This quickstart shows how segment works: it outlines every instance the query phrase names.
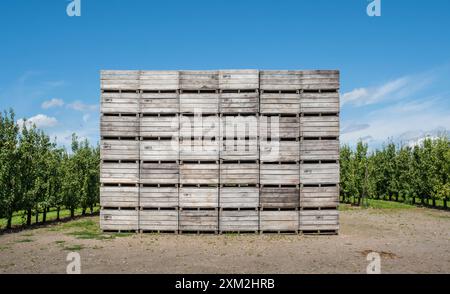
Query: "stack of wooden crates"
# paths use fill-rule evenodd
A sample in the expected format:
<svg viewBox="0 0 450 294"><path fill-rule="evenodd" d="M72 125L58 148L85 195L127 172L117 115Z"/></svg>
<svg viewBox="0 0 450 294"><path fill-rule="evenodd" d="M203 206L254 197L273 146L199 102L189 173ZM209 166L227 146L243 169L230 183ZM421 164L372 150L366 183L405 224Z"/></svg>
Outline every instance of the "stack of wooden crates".
<svg viewBox="0 0 450 294"><path fill-rule="evenodd" d="M105 231L176 232L246 232L337 233L339 228L338 216L339 174L339 71L269 71L247 70L199 71L101 71L101 228ZM276 153L272 142L278 142ZM277 132L273 131L272 125L278 125ZM235 125L242 120L244 125Z"/></svg>

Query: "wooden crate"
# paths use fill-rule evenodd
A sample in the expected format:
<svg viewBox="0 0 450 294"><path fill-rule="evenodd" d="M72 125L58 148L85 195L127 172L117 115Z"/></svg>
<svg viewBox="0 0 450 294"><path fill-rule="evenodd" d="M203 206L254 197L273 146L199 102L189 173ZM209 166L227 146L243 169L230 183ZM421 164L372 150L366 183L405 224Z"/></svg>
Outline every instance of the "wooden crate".
<svg viewBox="0 0 450 294"><path fill-rule="evenodd" d="M260 208L299 208L299 202L300 196L299 189L294 187L262 187L260 193Z"/></svg>
<svg viewBox="0 0 450 294"><path fill-rule="evenodd" d="M179 211L179 229L181 232L186 231L218 231L218 212L217 208L212 210L183 210Z"/></svg>
<svg viewBox="0 0 450 294"><path fill-rule="evenodd" d="M339 228L339 214L337 210L303 210L299 212L299 229L302 231L337 231Z"/></svg>
<svg viewBox="0 0 450 294"><path fill-rule="evenodd" d="M300 93L288 93L279 91L278 93L265 91L260 94L260 112L263 114L296 114L300 113Z"/></svg>
<svg viewBox="0 0 450 294"><path fill-rule="evenodd" d="M209 138L215 138L219 136L220 124L220 118L216 115L196 116L180 115L180 129L179 136L183 138L191 138L193 137L198 138L202 137Z"/></svg>
<svg viewBox="0 0 450 294"><path fill-rule="evenodd" d="M179 94L175 91L166 93L166 92L157 91L156 93L147 91L146 93L145 91L141 94L140 107L140 111L145 114L170 113L179 113Z"/></svg>
<svg viewBox="0 0 450 294"><path fill-rule="evenodd" d="M220 137L230 139L233 138L256 138L258 135L258 117L255 115L241 115L235 116L223 116L221 120L221 124Z"/></svg>
<svg viewBox="0 0 450 294"><path fill-rule="evenodd" d="M301 125L300 123L301 135L303 137L339 137L339 116L335 115L330 116L302 116L300 119Z"/></svg>
<svg viewBox="0 0 450 294"><path fill-rule="evenodd" d="M219 197L219 192L218 187L181 187L179 190L179 206L183 208L214 208L218 207L219 203L218 201Z"/></svg>
<svg viewBox="0 0 450 294"><path fill-rule="evenodd" d="M299 215L298 211L260 211L260 231L264 232L265 231L298 231L299 223Z"/></svg>
<svg viewBox="0 0 450 294"><path fill-rule="evenodd" d="M145 208L173 208L178 207L178 202L179 196L178 187L174 186L170 187L147 186L145 185L140 188L139 206Z"/></svg>
<svg viewBox="0 0 450 294"><path fill-rule="evenodd" d="M339 140L303 140L300 144L301 151L300 152L300 160L339 160Z"/></svg>
<svg viewBox="0 0 450 294"><path fill-rule="evenodd" d="M140 89L145 90L175 90L179 89L179 71L140 71Z"/></svg>
<svg viewBox="0 0 450 294"><path fill-rule="evenodd" d="M180 160L185 161L195 160L210 161L217 161L219 158L219 140L205 139L204 140L195 138L194 139L188 138L184 138L180 140L179 150L180 152Z"/></svg>
<svg viewBox="0 0 450 294"><path fill-rule="evenodd" d="M139 79L140 73L139 71L125 70L101 70L101 90L138 90L140 82Z"/></svg>
<svg viewBox="0 0 450 294"><path fill-rule="evenodd" d="M298 138L300 135L300 117L296 116L281 116L277 115L275 116L261 116L259 126L259 136L263 138L270 138L274 139L281 138Z"/></svg>
<svg viewBox="0 0 450 294"><path fill-rule="evenodd" d="M339 163L322 163L318 164L301 164L300 169L300 182L303 184L335 184L339 183Z"/></svg>
<svg viewBox="0 0 450 294"><path fill-rule="evenodd" d="M100 205L103 207L139 207L139 186L100 186Z"/></svg>
<svg viewBox="0 0 450 294"><path fill-rule="evenodd" d="M139 140L101 140L100 149L100 158L103 160L139 160Z"/></svg>
<svg viewBox="0 0 450 294"><path fill-rule="evenodd" d="M192 184L200 184L211 185L211 184L215 185L219 183L219 164L215 163L181 163L180 166L180 183L189 185Z"/></svg>
<svg viewBox="0 0 450 294"><path fill-rule="evenodd" d="M331 92L306 92L306 91L301 94L300 102L301 108L301 113L338 113L340 105L339 104L339 94L337 91Z"/></svg>
<svg viewBox="0 0 450 294"><path fill-rule="evenodd" d="M300 142L296 140L288 140L290 141L280 140L268 141L263 138L260 138L260 160L263 162L268 162L291 161L299 161L300 155Z"/></svg>
<svg viewBox="0 0 450 294"><path fill-rule="evenodd" d="M138 230L138 218L139 218L138 214L138 210L134 209L130 210L102 209L100 211L100 228L105 231L133 231Z"/></svg>
<svg viewBox="0 0 450 294"><path fill-rule="evenodd" d="M259 230L259 212L256 210L239 210L241 211L233 210L221 210L219 214L219 230L223 232L234 232L251 231L255 231L255 232Z"/></svg>
<svg viewBox="0 0 450 294"><path fill-rule="evenodd" d="M180 71L180 89L185 90L210 90L210 89L214 90L219 89L219 75L218 71Z"/></svg>
<svg viewBox="0 0 450 294"><path fill-rule="evenodd" d="M259 188L255 187L220 187L220 208L255 208L259 207Z"/></svg>
<svg viewBox="0 0 450 294"><path fill-rule="evenodd" d="M139 163L129 163L107 162L102 162L100 172L100 183L109 183L134 184L138 183L139 177Z"/></svg>
<svg viewBox="0 0 450 294"><path fill-rule="evenodd" d="M178 135L179 125L179 117L176 115L152 115L148 116L144 116L140 118L140 137L156 138L158 137L171 138Z"/></svg>
<svg viewBox="0 0 450 294"><path fill-rule="evenodd" d="M186 113L203 114L218 113L219 111L219 94L216 92L207 93L201 92L193 93L184 91L180 95L180 113Z"/></svg>
<svg viewBox="0 0 450 294"><path fill-rule="evenodd" d="M302 71L301 78L301 89L314 89L316 90L323 89L327 90L332 89L339 89L340 85L339 80L339 71L335 70L312 70L308 71Z"/></svg>
<svg viewBox="0 0 450 294"><path fill-rule="evenodd" d="M220 159L225 160L257 160L259 157L258 139L254 138L249 138L247 139L228 139L226 140L222 139L221 142Z"/></svg>
<svg viewBox="0 0 450 294"><path fill-rule="evenodd" d="M286 70L280 71L275 71L273 70L269 71L260 71L260 89L265 90L297 90L301 89L302 83L302 72L298 71L290 71Z"/></svg>
<svg viewBox="0 0 450 294"><path fill-rule="evenodd" d="M259 70L220 70L219 73L219 88L228 90L247 89L259 89Z"/></svg>
<svg viewBox="0 0 450 294"><path fill-rule="evenodd" d="M114 92L105 90L101 94L101 113L139 113L139 100L140 94L133 90L124 92L120 91L121 92L114 91Z"/></svg>
<svg viewBox="0 0 450 294"><path fill-rule="evenodd" d="M140 156L141 160L148 161L175 161L179 159L179 147L177 138L172 139L160 140L157 139L155 140L142 140L140 143Z"/></svg>
<svg viewBox="0 0 450 294"><path fill-rule="evenodd" d="M161 163L147 163L143 162L145 163L141 163L140 174L140 184L178 184L179 178L179 173L178 164L170 162L166 163L165 162Z"/></svg>
<svg viewBox="0 0 450 294"><path fill-rule="evenodd" d="M298 185L300 182L299 172L300 168L299 169L299 164L281 163L283 164L275 163L266 163L260 165L260 185Z"/></svg>
<svg viewBox="0 0 450 294"><path fill-rule="evenodd" d="M257 113L259 109L259 94L256 90L251 92L239 91L227 91L225 90L220 93L220 113Z"/></svg>
<svg viewBox="0 0 450 294"><path fill-rule="evenodd" d="M139 213L139 229L142 231L178 231L178 210L140 210Z"/></svg>
<svg viewBox="0 0 450 294"><path fill-rule="evenodd" d="M105 137L139 137L139 119L136 115L130 116L121 116L101 115L100 132L100 136Z"/></svg>
<svg viewBox="0 0 450 294"><path fill-rule="evenodd" d="M259 163L220 163L220 183L225 185L230 184L239 184L243 185L246 184L251 185L255 185L259 184Z"/></svg>
<svg viewBox="0 0 450 294"><path fill-rule="evenodd" d="M314 187L302 186L300 192L300 206L303 208L320 208L337 207L339 203L339 188L337 184L336 186L322 187Z"/></svg>

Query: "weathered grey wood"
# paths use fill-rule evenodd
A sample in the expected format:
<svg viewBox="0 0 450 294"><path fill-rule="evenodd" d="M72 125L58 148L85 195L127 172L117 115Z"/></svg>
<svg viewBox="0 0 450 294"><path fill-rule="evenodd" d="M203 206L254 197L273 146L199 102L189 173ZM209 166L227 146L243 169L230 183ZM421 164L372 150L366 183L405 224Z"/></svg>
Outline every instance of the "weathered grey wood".
<svg viewBox="0 0 450 294"><path fill-rule="evenodd" d="M277 188L262 187L260 193L260 207L265 208L299 208L299 202L300 196L299 189L294 187L275 187Z"/></svg>
<svg viewBox="0 0 450 294"><path fill-rule="evenodd" d="M140 122L140 136L143 137L177 137L179 128L179 119L177 115L173 115L169 116L147 116L141 117Z"/></svg>
<svg viewBox="0 0 450 294"><path fill-rule="evenodd" d="M178 187L148 187L144 186L140 188L140 197L139 202L140 200L139 206L146 208L173 208L178 207L179 203Z"/></svg>
<svg viewBox="0 0 450 294"><path fill-rule="evenodd" d="M140 183L145 184L178 184L179 180L179 171L177 163L141 163L140 170Z"/></svg>
<svg viewBox="0 0 450 294"><path fill-rule="evenodd" d="M259 70L220 70L219 73L219 89L231 89L233 90L238 89L259 89Z"/></svg>
<svg viewBox="0 0 450 294"><path fill-rule="evenodd" d="M102 160L139 160L139 140L101 140L100 149L100 156Z"/></svg>
<svg viewBox="0 0 450 294"><path fill-rule="evenodd" d="M138 210L121 210L105 209L101 209L100 214L100 228L103 230L112 230L116 231L123 230L138 230Z"/></svg>
<svg viewBox="0 0 450 294"><path fill-rule="evenodd" d="M181 187L179 191L179 206L183 208L217 208L219 204L219 192L218 187Z"/></svg>
<svg viewBox="0 0 450 294"><path fill-rule="evenodd" d="M338 185L330 187L301 187L300 194L300 206L304 208L314 208L333 207L337 207L339 200L339 188Z"/></svg>
<svg viewBox="0 0 450 294"><path fill-rule="evenodd" d="M180 113L193 113L197 114L208 113L219 113L219 93L181 93L180 96Z"/></svg>
<svg viewBox="0 0 450 294"><path fill-rule="evenodd" d="M257 208L259 205L259 188L255 187L220 187L220 207L225 208Z"/></svg>
<svg viewBox="0 0 450 294"><path fill-rule="evenodd" d="M260 165L260 183L263 185L298 185L300 182L299 171L300 169L298 164L275 164L265 163Z"/></svg>
<svg viewBox="0 0 450 294"><path fill-rule="evenodd" d="M190 160L217 161L219 158L219 140L205 139L199 139L183 138L180 142L179 148L180 150L180 160L188 161Z"/></svg>
<svg viewBox="0 0 450 294"><path fill-rule="evenodd" d="M160 231L178 231L178 210L141 210L139 213L139 230Z"/></svg>
<svg viewBox="0 0 450 294"><path fill-rule="evenodd" d="M139 113L139 95L137 92L131 93L127 92L115 93L103 92L101 95L101 113Z"/></svg>
<svg viewBox="0 0 450 294"><path fill-rule="evenodd" d="M301 131L301 137L339 137L339 116L305 116L300 118L301 123L300 127Z"/></svg>
<svg viewBox="0 0 450 294"><path fill-rule="evenodd" d="M310 71L302 71L301 84L301 89L339 89L340 85L339 84L339 71L333 70L312 70Z"/></svg>
<svg viewBox="0 0 450 294"><path fill-rule="evenodd" d="M220 120L217 115L197 116L192 116L180 115L180 131L179 133L180 137L187 138L193 137L197 138L201 137L205 137L209 139L218 137L220 129Z"/></svg>
<svg viewBox="0 0 450 294"><path fill-rule="evenodd" d="M296 90L301 89L302 83L302 72L298 71L269 71L260 71L260 88L264 90Z"/></svg>
<svg viewBox="0 0 450 294"><path fill-rule="evenodd" d="M258 139L256 138L249 138L245 139L221 139L220 159L227 160L257 160L259 156Z"/></svg>
<svg viewBox="0 0 450 294"><path fill-rule="evenodd" d="M179 231L218 231L218 210L181 210L179 213Z"/></svg>
<svg viewBox="0 0 450 294"><path fill-rule="evenodd" d="M180 165L180 184L219 184L219 164L212 164L184 163Z"/></svg>
<svg viewBox="0 0 450 294"><path fill-rule="evenodd" d="M238 116L223 116L221 120L221 137L229 139L234 138L244 138L248 137L252 138L256 138L258 133L258 117L255 115L240 115Z"/></svg>
<svg viewBox="0 0 450 294"><path fill-rule="evenodd" d="M100 172L100 183L121 183L123 184L138 183L139 177L139 163L116 163L102 162Z"/></svg>
<svg viewBox="0 0 450 294"><path fill-rule="evenodd" d="M276 140L270 141L260 138L260 157L261 161L266 162L291 161L299 161L300 155L299 149L300 149L300 141L284 141Z"/></svg>
<svg viewBox="0 0 450 294"><path fill-rule="evenodd" d="M259 212L256 210L252 210L230 211L224 210L219 212L219 230L224 232L231 231L258 231L259 227Z"/></svg>
<svg viewBox="0 0 450 294"><path fill-rule="evenodd" d="M100 189L100 205L103 207L139 207L139 187L136 186L132 187L127 186L123 187L115 186L101 186Z"/></svg>
<svg viewBox="0 0 450 294"><path fill-rule="evenodd" d="M301 94L300 102L301 106L301 113L339 113L339 92L323 93L311 93L305 92Z"/></svg>
<svg viewBox="0 0 450 294"><path fill-rule="evenodd" d="M145 114L148 113L178 113L179 109L179 94L175 92L176 93L142 93L141 95L140 106L141 112Z"/></svg>
<svg viewBox="0 0 450 294"><path fill-rule="evenodd" d="M175 90L179 89L179 71L140 71L140 89L145 90Z"/></svg>
<svg viewBox="0 0 450 294"><path fill-rule="evenodd" d="M339 214L337 210L303 210L299 212L299 229L303 231L334 230L339 230Z"/></svg>
<svg viewBox="0 0 450 294"><path fill-rule="evenodd" d="M233 163L222 163L220 166L220 184L244 184L257 185L259 182L259 163L241 163L237 164Z"/></svg>
<svg viewBox="0 0 450 294"><path fill-rule="evenodd" d="M259 95L256 91L252 93L220 93L219 98L220 96L220 113L257 113L259 109Z"/></svg>
<svg viewBox="0 0 450 294"><path fill-rule="evenodd" d="M339 163L323 163L321 164L301 164L300 169L300 182L303 184L335 184L339 183Z"/></svg>
<svg viewBox="0 0 450 294"><path fill-rule="evenodd" d="M135 137L139 136L139 120L137 116L109 116L101 115L100 132L101 137Z"/></svg>
<svg viewBox="0 0 450 294"><path fill-rule="evenodd" d="M296 116L266 116L262 115L259 120L259 133L260 137L267 138L277 139L278 138L298 138L300 135L300 118Z"/></svg>
<svg viewBox="0 0 450 294"><path fill-rule="evenodd" d="M260 211L260 231L297 231L299 226L299 216L298 211Z"/></svg>
<svg viewBox="0 0 450 294"><path fill-rule="evenodd" d="M300 144L301 148L300 155L301 160L339 160L339 140L303 140Z"/></svg>
<svg viewBox="0 0 450 294"><path fill-rule="evenodd" d="M139 90L139 79L140 71L109 71L103 70L105 71L101 71L101 90Z"/></svg>
<svg viewBox="0 0 450 294"><path fill-rule="evenodd" d="M179 159L179 146L177 138L171 140L144 140L140 142L140 159L146 161L175 161Z"/></svg>
<svg viewBox="0 0 450 294"><path fill-rule="evenodd" d="M219 89L219 75L218 71L180 71L180 88L184 90L197 90Z"/></svg>
<svg viewBox="0 0 450 294"><path fill-rule="evenodd" d="M260 112L264 114L296 114L300 113L300 94L296 93L264 93L264 92L260 94Z"/></svg>

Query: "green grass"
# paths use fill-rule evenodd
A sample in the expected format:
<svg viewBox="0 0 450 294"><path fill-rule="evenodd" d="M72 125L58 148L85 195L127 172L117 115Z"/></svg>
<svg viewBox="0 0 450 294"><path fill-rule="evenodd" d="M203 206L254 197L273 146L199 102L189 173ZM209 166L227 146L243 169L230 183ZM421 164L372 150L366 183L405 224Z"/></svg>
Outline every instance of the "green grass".
<svg viewBox="0 0 450 294"><path fill-rule="evenodd" d="M71 251L79 251L85 248L84 247L83 245L75 244L76 245L72 245L66 246L65 245L64 250Z"/></svg>
<svg viewBox="0 0 450 294"><path fill-rule="evenodd" d="M368 208L377 209L387 209L385 210L394 209L411 209L416 207L416 206L409 204L398 202L382 200L370 199L368 199ZM341 203L339 206L339 211L345 211L357 209L360 209L364 207L361 207L353 206L349 204Z"/></svg>
<svg viewBox="0 0 450 294"><path fill-rule="evenodd" d="M34 240L30 239L19 239L21 240L17 240L16 243L27 243L34 242Z"/></svg>

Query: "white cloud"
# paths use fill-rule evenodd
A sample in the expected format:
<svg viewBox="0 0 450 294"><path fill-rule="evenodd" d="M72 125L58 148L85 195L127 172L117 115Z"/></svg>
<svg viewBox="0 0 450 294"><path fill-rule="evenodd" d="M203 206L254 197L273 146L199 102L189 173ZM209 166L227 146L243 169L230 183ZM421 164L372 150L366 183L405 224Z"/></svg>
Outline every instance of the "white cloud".
<svg viewBox="0 0 450 294"><path fill-rule="evenodd" d="M71 109L82 112L86 112L95 111L98 109L98 105L94 104L86 104L80 101L76 101L67 105L68 108Z"/></svg>
<svg viewBox="0 0 450 294"><path fill-rule="evenodd" d="M50 100L48 100L43 102L41 106L43 109L47 109L55 107L60 107L64 105L64 101L62 99L54 98Z"/></svg>
<svg viewBox="0 0 450 294"><path fill-rule="evenodd" d="M36 125L37 128L45 128L57 126L58 122L56 118L47 116L43 114L39 114L37 115L32 117L28 119L19 119L17 122L18 126L22 126L25 121L27 126Z"/></svg>

